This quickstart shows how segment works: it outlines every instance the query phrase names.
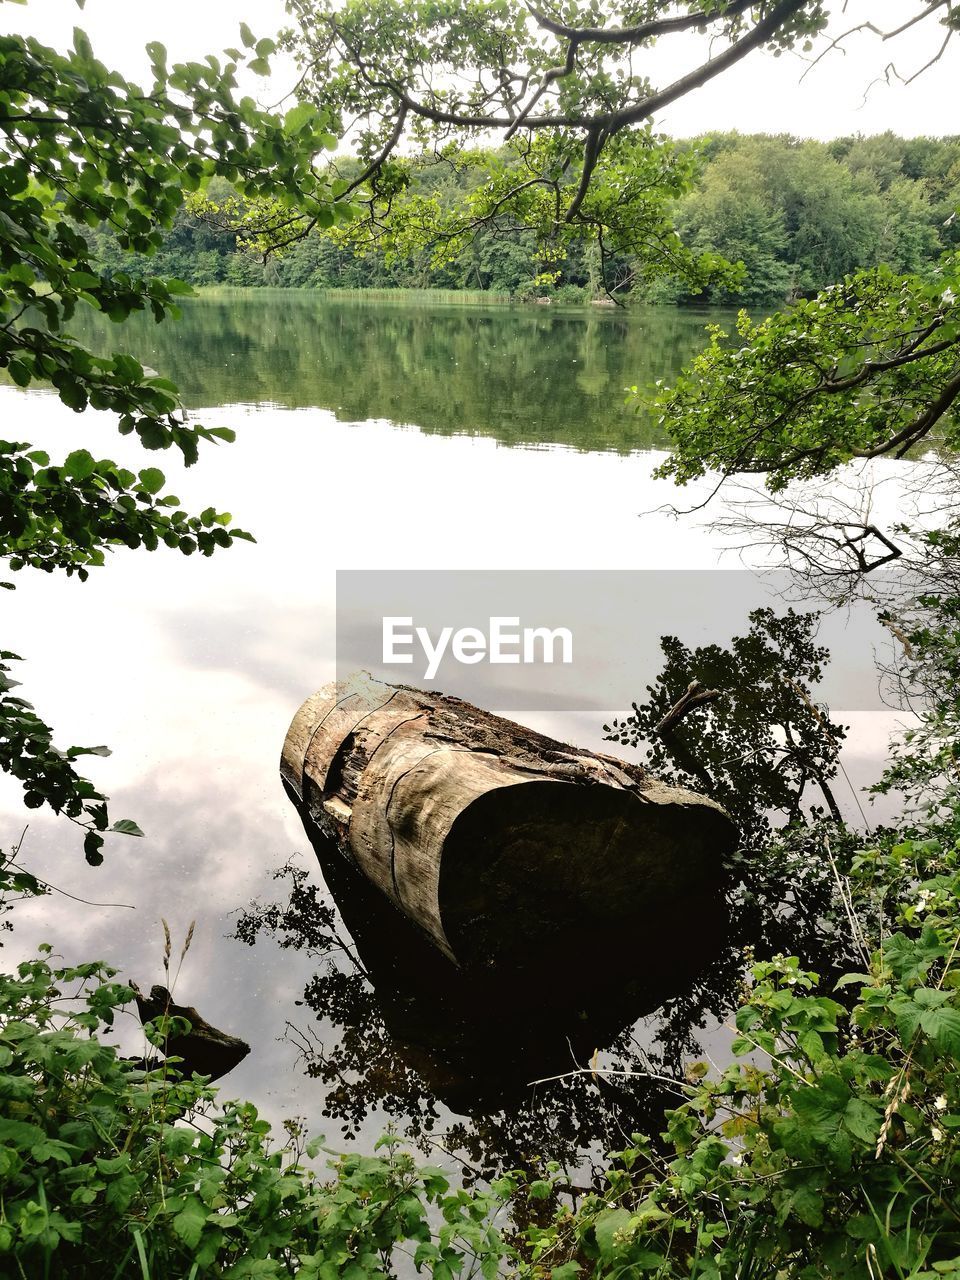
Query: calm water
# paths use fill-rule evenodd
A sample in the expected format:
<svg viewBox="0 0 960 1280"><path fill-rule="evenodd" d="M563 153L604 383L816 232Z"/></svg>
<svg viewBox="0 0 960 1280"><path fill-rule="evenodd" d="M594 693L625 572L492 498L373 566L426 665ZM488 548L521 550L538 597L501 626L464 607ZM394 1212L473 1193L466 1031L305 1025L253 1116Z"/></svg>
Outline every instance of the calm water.
<svg viewBox="0 0 960 1280"><path fill-rule="evenodd" d="M298 291L265 290L233 292L188 303L179 325L157 324L144 314L117 328L86 311L71 326L78 337L101 351L121 350L175 377L187 404L194 407L237 403L327 409L343 422L385 419L442 435L485 435L507 444L567 445L580 449L625 452L664 443L652 423L624 404L626 387L673 378L685 360L705 343L705 324L734 315L654 307L629 314L614 308L594 307L443 305L412 301L383 302Z"/></svg>
<svg viewBox="0 0 960 1280"><path fill-rule="evenodd" d="M115 755L89 765L119 816L136 817L148 838L114 841L100 870L86 869L75 833L40 813L26 814L5 778L0 805L7 842L30 820L24 855L41 876L95 907L56 894L23 910L11 951L21 953L47 937L72 961L101 955L143 986L162 980L160 916L170 922L176 951L193 918L198 926L175 993L215 1024L250 1041L254 1052L221 1085L227 1096L252 1096L272 1120L298 1114L333 1144L371 1141L387 1123L481 1172L535 1150L569 1161L613 1145L664 1101L638 1080L603 1089L581 1078L498 1095L498 1055L513 1080L563 1073L600 1048L604 1065L633 1066L694 1044L706 1004L696 992L671 1016L633 1025L638 1008L629 982L612 990L601 961L570 940L570 965L597 969L601 1002L561 1013L527 1076L516 1052L525 1024L523 1007L488 1007L428 954L410 969L416 941L334 861L321 877L316 856L280 784L276 765L287 725L300 702L334 674L334 570L360 568L677 570L677 580L637 622L636 693L656 674L659 635L674 630L689 644L728 639L744 622L713 607L684 570L715 571L719 548L711 530L660 510L675 494L650 474L660 456L652 429L623 406L623 387L670 376L702 341L704 317L665 310L638 314L361 303L290 293L254 293L190 302L179 325L73 326L93 346L124 349L177 381L207 424L236 427L236 445L205 450L200 465L185 472L171 455L153 455L186 505L228 508L259 540L208 559L121 553L86 585L23 574L4 599L3 646L25 655L23 693L54 720L60 742L110 743ZM144 456L106 422L70 413L52 395L0 387L3 432L59 454L80 444L127 465L144 466ZM891 719L872 709L862 641L845 657L843 619L827 639L837 654L832 686L822 692L852 729L847 767L855 783L875 772ZM601 714L519 716L563 739L604 750ZM727 1034L709 1015L705 1045L720 1054ZM242 910L255 898L278 906L269 918ZM485 1087L474 1090L463 1065L473 1054ZM134 1051L140 1040L133 1020L119 1034Z"/></svg>

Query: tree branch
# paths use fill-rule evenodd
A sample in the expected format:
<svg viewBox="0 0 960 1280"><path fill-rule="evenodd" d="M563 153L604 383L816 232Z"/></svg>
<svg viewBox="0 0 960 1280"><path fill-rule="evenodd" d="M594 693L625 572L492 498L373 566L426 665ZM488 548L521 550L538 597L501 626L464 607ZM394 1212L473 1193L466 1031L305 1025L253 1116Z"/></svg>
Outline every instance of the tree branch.
<svg viewBox="0 0 960 1280"><path fill-rule="evenodd" d="M703 28L728 18L738 16L751 8L756 0L735 0L724 8L717 8L708 12L688 14L680 17L652 20L625 28L575 28L564 25L538 10L527 0L526 7L539 25L553 34L576 43L592 43L632 45L667 34Z"/></svg>
<svg viewBox="0 0 960 1280"><path fill-rule="evenodd" d="M695 679L689 683L685 692L655 726L654 732L662 737L672 732L684 717L697 707L713 701L720 697L720 690L706 689L697 679Z"/></svg>

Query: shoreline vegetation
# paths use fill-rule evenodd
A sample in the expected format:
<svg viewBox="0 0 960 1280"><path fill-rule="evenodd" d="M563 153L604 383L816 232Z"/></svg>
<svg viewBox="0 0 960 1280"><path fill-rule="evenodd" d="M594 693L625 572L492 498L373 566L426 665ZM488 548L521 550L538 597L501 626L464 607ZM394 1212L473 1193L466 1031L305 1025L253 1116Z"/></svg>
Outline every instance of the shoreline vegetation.
<svg viewBox="0 0 960 1280"><path fill-rule="evenodd" d="M380 299L428 296L435 302L611 303L611 295L619 302L719 306L772 306L808 297L854 271L883 263L898 272L927 275L935 271L942 255L960 244L960 223L952 216L960 200L960 137L903 139L891 133L821 142L785 136L722 134L677 144L695 154L698 174L692 189L674 202L673 216L682 241L696 254L712 254L743 266L738 281L726 280L693 295L682 281L668 275L651 282L628 254L607 259L605 271L610 294L604 288L597 245L587 241L568 244L562 261L545 264L531 228L479 227L465 248L452 259L427 241L405 255L393 244L365 237L349 224L312 233L278 253L261 256L243 247L236 232L219 225L215 210L227 184L214 178L204 196L181 207L155 255L132 255L121 248L112 232L102 226L89 233L99 266L108 277L118 273L173 276L197 288L260 287L321 290ZM477 166L463 159L414 166L413 191L434 197L441 212L457 209L477 179Z"/></svg>
<svg viewBox="0 0 960 1280"><path fill-rule="evenodd" d="M369 288L353 287L320 287L303 284L294 286L257 286L217 283L195 286L196 296L214 299L247 296L252 292L263 292L272 295L294 292L312 294L346 300L360 300L379 303L396 301L462 305L509 305L517 301L508 293L496 293L477 290L459 290L424 287Z"/></svg>

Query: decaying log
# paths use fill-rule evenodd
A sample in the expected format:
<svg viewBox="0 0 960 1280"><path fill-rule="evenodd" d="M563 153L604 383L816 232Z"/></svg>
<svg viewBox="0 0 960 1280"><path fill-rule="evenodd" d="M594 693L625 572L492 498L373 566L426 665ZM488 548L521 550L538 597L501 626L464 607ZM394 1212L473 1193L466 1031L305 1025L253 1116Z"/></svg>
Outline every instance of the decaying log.
<svg viewBox="0 0 960 1280"><path fill-rule="evenodd" d="M159 1047L164 1056L174 1056L183 1060L175 1066L181 1074L188 1077L193 1073L218 1079L234 1068L250 1051L249 1045L209 1024L194 1007L175 1004L169 991L159 983L151 987L149 996L145 996L135 984L131 982L141 1020L143 1024L163 1017L187 1019L191 1029L183 1034L172 1033Z"/></svg>
<svg viewBox="0 0 960 1280"><path fill-rule="evenodd" d="M291 724L282 753L281 774L306 816L453 961L473 968L576 947L578 940L624 929L654 945L697 915L696 904L715 903L724 883L724 860L736 833L721 807L696 793L662 784L637 766L553 740L452 697L358 677L320 691L304 703Z"/></svg>

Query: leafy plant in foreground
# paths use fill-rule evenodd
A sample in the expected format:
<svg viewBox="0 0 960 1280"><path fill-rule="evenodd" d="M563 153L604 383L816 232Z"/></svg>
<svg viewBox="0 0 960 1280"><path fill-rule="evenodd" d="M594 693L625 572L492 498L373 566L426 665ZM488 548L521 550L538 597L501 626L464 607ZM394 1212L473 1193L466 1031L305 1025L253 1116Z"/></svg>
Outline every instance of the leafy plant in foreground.
<svg viewBox="0 0 960 1280"><path fill-rule="evenodd" d="M666 1135L675 1154L664 1160L642 1135L618 1156L605 1190L536 1235L526 1275L550 1275L552 1263L555 1280L576 1274L723 1277L912 1277L917 1280L960 1273L960 969L957 962L960 847L917 838L862 851L856 860L847 887L854 931L859 906L875 905L878 897L898 903L898 929L871 944L860 934L864 972L845 975L836 986L858 991L851 1010L819 989L819 979L791 956L756 965L736 1020L735 1063L714 1076L705 1062L689 1068L689 1100L670 1114Z"/></svg>
<svg viewBox="0 0 960 1280"><path fill-rule="evenodd" d="M145 1073L104 1040L133 993L100 963L53 968L47 953L0 978L0 1269L6 1274L82 1277L271 1276L295 1274L329 1280L361 1280L393 1274L391 1259L402 1246L441 1280L461 1273L466 1262L491 1278L507 1249L489 1220L513 1189L508 1180L485 1194L457 1192L439 1169L417 1168L391 1137L380 1140L378 1155L335 1156L325 1177L311 1163L324 1150L320 1142L306 1142L298 1125L289 1125L287 1146L273 1146L268 1125L249 1102L221 1102L200 1077L183 1081L170 1066ZM152 1042L162 1043L170 1029L160 1020L146 1029Z"/></svg>

